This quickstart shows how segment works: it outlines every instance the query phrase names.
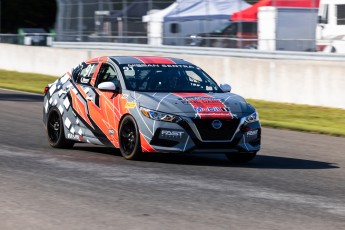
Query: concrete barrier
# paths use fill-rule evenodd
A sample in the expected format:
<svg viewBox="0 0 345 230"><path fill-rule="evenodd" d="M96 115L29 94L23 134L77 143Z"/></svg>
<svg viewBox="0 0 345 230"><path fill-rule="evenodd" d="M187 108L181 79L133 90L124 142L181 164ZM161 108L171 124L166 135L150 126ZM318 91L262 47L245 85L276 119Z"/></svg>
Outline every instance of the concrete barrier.
<svg viewBox="0 0 345 230"><path fill-rule="evenodd" d="M251 58L249 53L247 57L236 57L220 55L181 54L181 51L162 54L156 50L154 52L127 50L93 50L19 46L15 45L0 44L0 69L47 74L58 76L62 75L67 70L76 65L81 61L93 57L111 55L149 55L168 56L182 58L191 62L201 67L208 73L219 83L228 83L232 86L233 92L242 95L246 98L259 99L271 101L314 105L341 108L345 109L345 60L308 60L279 59L275 57L269 58Z"/></svg>

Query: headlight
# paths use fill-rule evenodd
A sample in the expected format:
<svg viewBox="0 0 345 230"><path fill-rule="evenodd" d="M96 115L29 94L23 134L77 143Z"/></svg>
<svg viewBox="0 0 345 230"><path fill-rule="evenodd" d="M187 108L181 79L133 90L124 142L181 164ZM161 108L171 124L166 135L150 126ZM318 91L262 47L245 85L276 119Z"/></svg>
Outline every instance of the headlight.
<svg viewBox="0 0 345 230"><path fill-rule="evenodd" d="M191 35L189 36L190 40L190 45L199 45L201 43L202 39L202 37L197 35Z"/></svg>
<svg viewBox="0 0 345 230"><path fill-rule="evenodd" d="M161 121L172 122L176 123L182 120L182 118L176 115L169 114L160 112L153 110L141 107L140 110L144 116L145 116L151 119Z"/></svg>
<svg viewBox="0 0 345 230"><path fill-rule="evenodd" d="M259 115L257 111L256 111L250 115L246 117L245 122L246 123L248 123L246 124L250 123L254 122L259 121Z"/></svg>
<svg viewBox="0 0 345 230"><path fill-rule="evenodd" d="M190 35L191 40L192 39L196 39L200 40L202 37L197 35Z"/></svg>

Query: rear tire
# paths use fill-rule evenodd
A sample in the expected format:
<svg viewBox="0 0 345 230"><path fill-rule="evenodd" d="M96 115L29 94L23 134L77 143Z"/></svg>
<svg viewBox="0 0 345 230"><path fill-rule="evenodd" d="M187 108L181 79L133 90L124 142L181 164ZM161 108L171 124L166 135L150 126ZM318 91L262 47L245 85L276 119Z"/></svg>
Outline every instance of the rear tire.
<svg viewBox="0 0 345 230"><path fill-rule="evenodd" d="M47 131L48 141L50 145L51 146L55 148L66 148L64 149L72 148L74 144L74 142L65 138L64 129L64 125L62 120L62 116L57 108L53 108L49 111L48 115L47 124Z"/></svg>
<svg viewBox="0 0 345 230"><path fill-rule="evenodd" d="M257 152L241 152L239 153L227 153L225 154L229 161L233 163L246 163L250 161L256 157Z"/></svg>
<svg viewBox="0 0 345 230"><path fill-rule="evenodd" d="M140 135L139 130L137 124L135 120L132 116L128 115L127 114L121 122L119 129L119 140L120 150L123 157L128 160L140 160L144 158L144 155L141 150Z"/></svg>

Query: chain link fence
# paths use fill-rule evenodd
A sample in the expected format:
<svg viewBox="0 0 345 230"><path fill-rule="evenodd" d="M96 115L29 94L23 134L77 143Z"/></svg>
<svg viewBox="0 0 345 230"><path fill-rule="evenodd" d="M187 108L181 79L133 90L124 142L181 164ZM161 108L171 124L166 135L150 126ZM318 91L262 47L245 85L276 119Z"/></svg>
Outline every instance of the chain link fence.
<svg viewBox="0 0 345 230"><path fill-rule="evenodd" d="M29 44L27 36L31 38L31 45L40 45L39 36L44 37L45 44L49 45L51 41L86 42L134 43L139 44L193 46L254 49L264 47L271 50L317 51L317 49L327 50L331 52L338 52L344 47L345 35L345 24L343 35L337 34L333 38L320 36L326 32L327 23L331 21L325 21L327 17L334 17L330 13L334 11L338 16L337 23L341 26L345 20L345 3L340 3L334 8L332 4L321 4L318 13L319 0L209 0L82 0L56 0L58 8L55 28L56 34L42 34L0 35L0 43ZM268 6L287 7L296 6L300 8L313 8L314 11L303 14L296 10L277 17L280 12L272 10L264 15L271 18L258 26L258 19L261 13L256 6ZM318 29L317 22L323 23ZM316 37L320 38L319 47ZM277 24L272 24L269 20L273 21ZM271 26L273 30L266 30Z"/></svg>
<svg viewBox="0 0 345 230"><path fill-rule="evenodd" d="M58 14L56 24L57 37L56 38L57 41L79 41L102 42L114 42L135 43L139 43L143 44L147 43L147 24L142 21L142 17L152 10L164 9L174 2L170 0L162 0L158 1L148 0L141 1L121 0L57 0L58 4Z"/></svg>
<svg viewBox="0 0 345 230"><path fill-rule="evenodd" d="M229 25L230 15L235 12L239 11L250 6L250 3L255 3L258 1L230 0L144 0L139 1L133 0L101 0L97 1L91 0L57 0L59 9L57 17L56 28L57 34L56 41L79 41L102 42L133 43L159 45L195 45L212 46L233 47L236 42L236 38L231 34L227 34L232 28L227 31L218 31L223 30ZM215 32L215 34L204 34L207 38L201 45L190 36L213 32ZM256 33L256 23L253 22L251 33ZM254 39L245 37L241 39Z"/></svg>

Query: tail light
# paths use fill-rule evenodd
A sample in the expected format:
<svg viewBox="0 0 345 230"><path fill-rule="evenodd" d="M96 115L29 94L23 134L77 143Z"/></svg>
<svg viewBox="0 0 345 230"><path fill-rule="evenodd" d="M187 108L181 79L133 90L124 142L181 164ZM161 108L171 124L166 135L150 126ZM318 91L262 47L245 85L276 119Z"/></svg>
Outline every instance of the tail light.
<svg viewBox="0 0 345 230"><path fill-rule="evenodd" d="M49 86L46 86L44 90L44 95L46 95L46 94L49 90Z"/></svg>
<svg viewBox="0 0 345 230"><path fill-rule="evenodd" d="M316 47L318 52L323 52L325 50L326 46L327 45L317 45Z"/></svg>

